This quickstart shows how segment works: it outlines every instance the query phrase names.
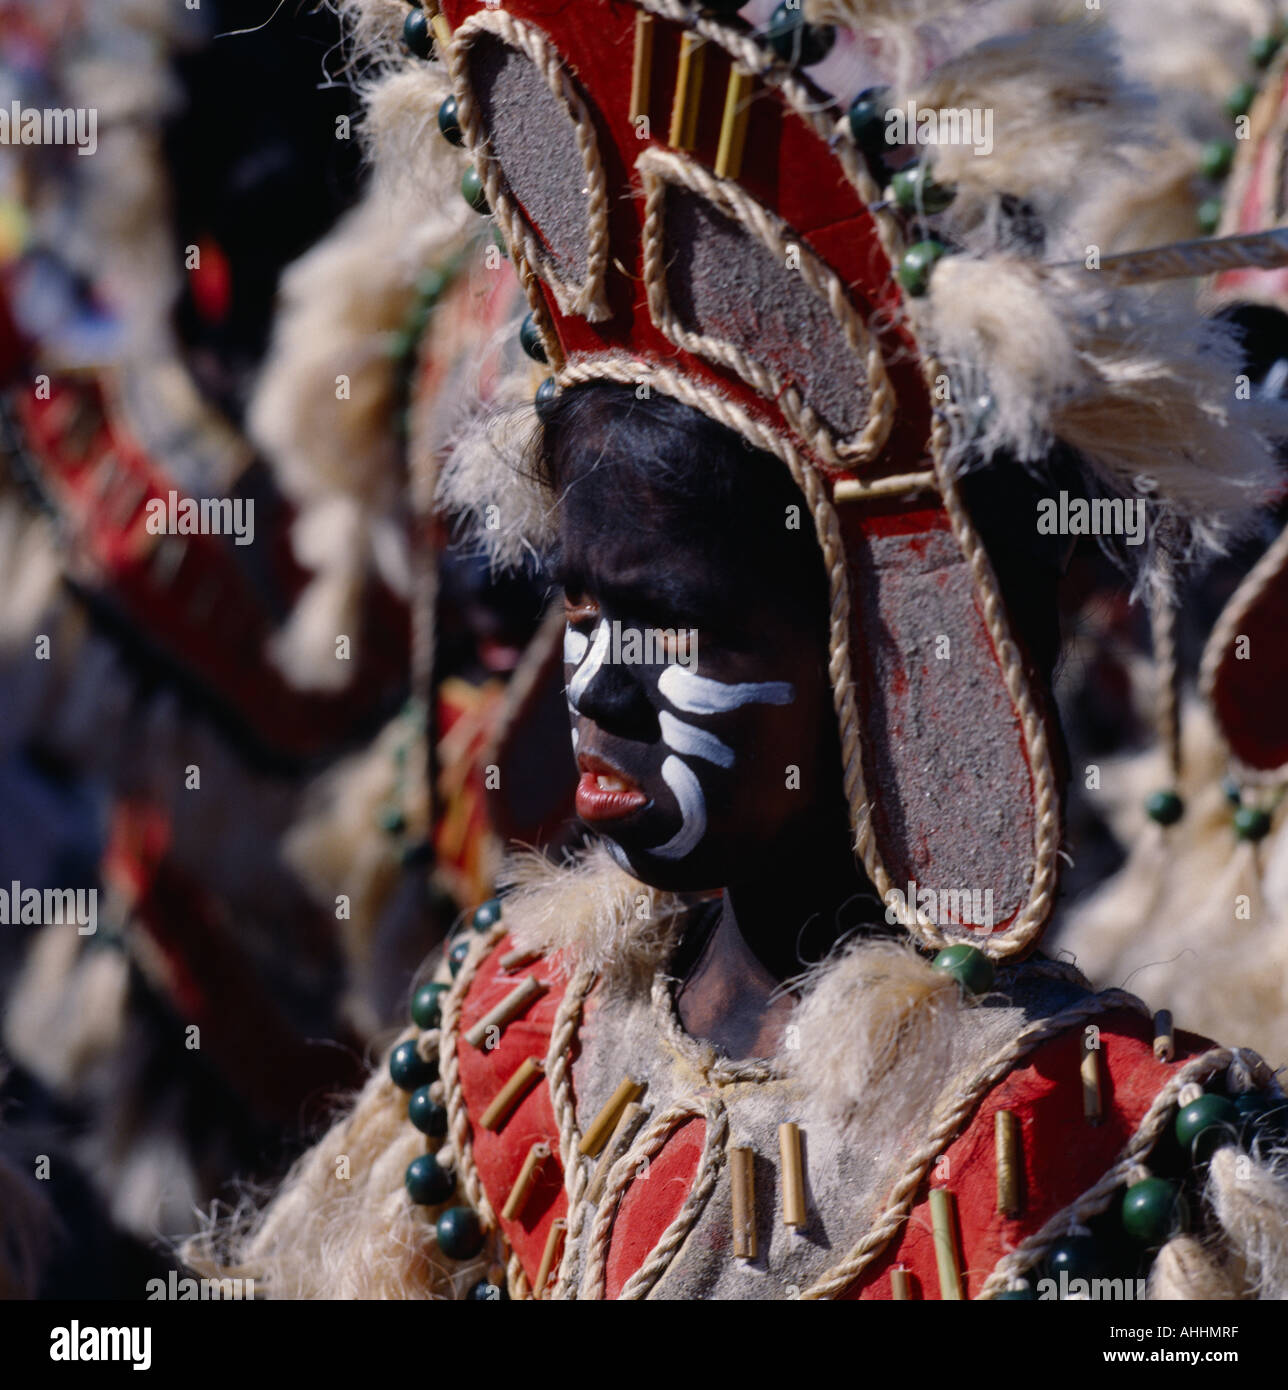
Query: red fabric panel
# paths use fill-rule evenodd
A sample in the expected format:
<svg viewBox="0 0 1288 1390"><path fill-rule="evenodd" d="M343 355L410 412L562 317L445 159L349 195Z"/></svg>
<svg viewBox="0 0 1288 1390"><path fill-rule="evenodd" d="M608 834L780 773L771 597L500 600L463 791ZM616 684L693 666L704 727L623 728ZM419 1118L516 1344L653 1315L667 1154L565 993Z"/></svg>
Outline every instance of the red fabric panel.
<svg viewBox="0 0 1288 1390"><path fill-rule="evenodd" d="M668 1138L659 1152L650 1162L645 1174L638 1175L625 1190L613 1223L606 1263L605 1296L616 1300L629 1277L640 1268L681 1209L691 1190L696 1176L706 1135L705 1119L695 1116L680 1125Z"/></svg>
<svg viewBox="0 0 1288 1390"><path fill-rule="evenodd" d="M554 1019L567 986L545 959L508 973L500 969L500 958L512 947L508 935L489 953L470 986L463 1003L458 1054L462 1092L472 1124L473 1151L479 1177L498 1218L502 1232L520 1258L530 1282L535 1280L551 1224L568 1211L559 1156L558 1131L547 1081L539 1080L513 1111L498 1133L482 1129L476 1121L526 1057L546 1057ZM505 1028L496 1047L489 1051L469 1046L463 1035L530 973L551 984L551 988ZM500 1219L500 1213L533 1142L546 1141L552 1149L520 1214L513 1222Z"/></svg>
<svg viewBox="0 0 1288 1390"><path fill-rule="evenodd" d="M1248 640L1246 655L1240 657L1232 642L1223 653L1212 684L1212 703L1223 735L1235 757L1248 768L1269 772L1288 764L1288 725L1283 716L1288 676L1288 644L1282 639L1288 627L1288 565L1276 574L1238 620L1237 633Z"/></svg>
<svg viewBox="0 0 1288 1390"><path fill-rule="evenodd" d="M913 1298L939 1300L940 1290L929 1209L929 1187L942 1185L955 1193L960 1229L964 1294L974 1298L1001 1257L1098 1181L1115 1160L1175 1067L1212 1044L1191 1034L1177 1034L1177 1057L1170 1065L1157 1062L1152 1053L1152 1026L1138 1014L1121 1012L1090 1020L1100 1027L1102 1093L1105 1117L1099 1126L1085 1120L1079 1071L1082 1030L1074 1027L1042 1046L983 1099L970 1124L946 1150L947 1168L922 1186L903 1233L844 1297L868 1300L891 1299L890 1269L901 1264L913 1275ZM1011 1109L1019 1119L1024 1166L1021 1215L1013 1219L997 1213L994 1116L1000 1109Z"/></svg>

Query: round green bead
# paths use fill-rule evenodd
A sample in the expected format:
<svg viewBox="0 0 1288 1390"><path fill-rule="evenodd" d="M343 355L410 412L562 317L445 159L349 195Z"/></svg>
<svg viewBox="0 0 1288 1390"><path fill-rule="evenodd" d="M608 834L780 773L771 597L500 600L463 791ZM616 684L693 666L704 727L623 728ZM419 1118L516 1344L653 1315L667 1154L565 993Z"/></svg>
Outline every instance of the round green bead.
<svg viewBox="0 0 1288 1390"><path fill-rule="evenodd" d="M1176 1184L1157 1177L1149 1177L1129 1187L1124 1194L1121 1212L1123 1227L1130 1237L1149 1247L1161 1246L1173 1232L1176 1222L1179 1189Z"/></svg>
<svg viewBox="0 0 1288 1390"><path fill-rule="evenodd" d="M848 109L847 118L851 135L857 145L870 155L878 151L886 145L887 113L889 106L889 88L881 86L866 89L855 98Z"/></svg>
<svg viewBox="0 0 1288 1390"><path fill-rule="evenodd" d="M549 361L532 313L530 311L522 321L519 334L520 344L524 352L532 359L543 364Z"/></svg>
<svg viewBox="0 0 1288 1390"><path fill-rule="evenodd" d="M447 1200L455 1190L455 1179L452 1173L443 1168L432 1155L421 1155L410 1163L405 1172L405 1185L413 1202L419 1205L431 1206L438 1205Z"/></svg>
<svg viewBox="0 0 1288 1390"><path fill-rule="evenodd" d="M1249 49L1249 57L1254 66L1264 69L1269 66L1276 56L1282 44L1282 38L1276 34L1270 34L1254 39L1251 43Z"/></svg>
<svg viewBox="0 0 1288 1390"><path fill-rule="evenodd" d="M417 989L411 1001L410 1013L413 1021L419 1028L427 1030L439 1026L441 1019L441 998L448 990L448 985L430 981Z"/></svg>
<svg viewBox="0 0 1288 1390"><path fill-rule="evenodd" d="M488 931L500 921L502 916L502 906L500 900L496 898L492 898L479 905L473 913L472 924L475 930L481 932Z"/></svg>
<svg viewBox="0 0 1288 1390"><path fill-rule="evenodd" d="M428 17L422 9L412 9L405 18L403 29L404 42L413 54L422 59L428 59L433 51L433 36Z"/></svg>
<svg viewBox="0 0 1288 1390"><path fill-rule="evenodd" d="M546 404L554 400L557 393L556 381L552 376L544 379L538 388L535 397L535 401L538 406Z"/></svg>
<svg viewBox="0 0 1288 1390"><path fill-rule="evenodd" d="M1281 1147L1288 1136L1288 1098L1269 1091L1242 1092L1233 1102L1241 1124L1241 1133L1245 1141L1266 1140Z"/></svg>
<svg viewBox="0 0 1288 1390"><path fill-rule="evenodd" d="M822 61L832 49L836 36L835 27L828 25L813 25L806 22L799 4L780 3L772 14L766 32L770 46L779 58L786 62L805 67L812 66Z"/></svg>
<svg viewBox="0 0 1288 1390"><path fill-rule="evenodd" d="M484 1235L477 1215L470 1207L459 1206L450 1208L439 1217L436 1226L439 1247L448 1257L458 1260L468 1259L478 1254L484 1244Z"/></svg>
<svg viewBox="0 0 1288 1390"><path fill-rule="evenodd" d="M379 826L383 833L390 835L401 835L406 828L406 819L402 809L395 807L389 807L382 811L379 818Z"/></svg>
<svg viewBox="0 0 1288 1390"><path fill-rule="evenodd" d="M509 1295L504 1285L493 1283L487 1280L482 1280L472 1286L465 1297L470 1301L509 1301Z"/></svg>
<svg viewBox="0 0 1288 1390"><path fill-rule="evenodd" d="M1255 842L1261 840L1268 834L1271 827L1271 816L1261 808L1250 806L1241 806L1234 812L1233 825L1237 837L1243 840Z"/></svg>
<svg viewBox="0 0 1288 1390"><path fill-rule="evenodd" d="M1232 1138L1239 1125L1239 1115L1233 1104L1226 1098L1213 1094L1205 1094L1178 1112L1175 1123L1175 1136L1182 1149L1196 1162L1206 1162L1224 1138Z"/></svg>
<svg viewBox="0 0 1288 1390"><path fill-rule="evenodd" d="M468 937L464 937L452 945L448 955L449 970L453 978L457 976L469 953L470 942Z"/></svg>
<svg viewBox="0 0 1288 1390"><path fill-rule="evenodd" d="M464 141L463 131L459 123L458 104L454 95L449 94L440 104L437 116L440 132L447 141L454 146L461 146Z"/></svg>
<svg viewBox="0 0 1288 1390"><path fill-rule="evenodd" d="M1170 826L1180 821L1184 811L1184 802L1174 790L1166 789L1153 793L1147 800L1145 806L1146 814L1159 825Z"/></svg>
<svg viewBox="0 0 1288 1390"><path fill-rule="evenodd" d="M407 869L421 868L432 863L434 858L434 848L427 840L418 840L404 845L400 854L400 861L402 866Z"/></svg>
<svg viewBox="0 0 1288 1390"><path fill-rule="evenodd" d="M414 1042L407 1041L394 1048L389 1058L389 1072L394 1084L404 1091L412 1092L435 1081L438 1075L438 1065L436 1060L427 1061L420 1056Z"/></svg>
<svg viewBox="0 0 1288 1390"><path fill-rule="evenodd" d="M1226 111L1231 117L1236 119L1248 113L1256 97L1257 91L1256 85L1251 82L1244 82L1237 85L1227 98L1226 105Z"/></svg>
<svg viewBox="0 0 1288 1390"><path fill-rule="evenodd" d="M1070 1236L1054 1245L1048 1254L1047 1263L1052 1275L1058 1279L1062 1271L1069 1279L1090 1279L1104 1276L1108 1270L1104 1253L1096 1240L1089 1236Z"/></svg>
<svg viewBox="0 0 1288 1390"><path fill-rule="evenodd" d="M1199 161L1199 171L1204 178L1215 180L1222 180L1228 175L1233 164L1235 152L1232 142L1221 140L1214 140L1206 143L1202 148Z"/></svg>
<svg viewBox="0 0 1288 1390"><path fill-rule="evenodd" d="M488 214L490 210L483 182L476 166L472 165L466 169L461 179L460 190L465 200L474 211L481 214Z"/></svg>
<svg viewBox="0 0 1288 1390"><path fill-rule="evenodd" d="M920 297L926 293L934 267L941 258L947 254L948 248L939 240L929 239L913 244L904 254L897 273L900 284L912 297Z"/></svg>
<svg viewBox="0 0 1288 1390"><path fill-rule="evenodd" d="M1218 197L1202 201L1199 206L1196 216L1197 225L1201 235L1210 236L1217 231L1223 215L1224 205Z"/></svg>
<svg viewBox="0 0 1288 1390"><path fill-rule="evenodd" d="M431 1098L429 1086L422 1086L413 1093L410 1099L408 1109L408 1118L416 1129L430 1137L441 1138L446 1134L448 1118L446 1108Z"/></svg>
<svg viewBox="0 0 1288 1390"><path fill-rule="evenodd" d="M926 166L917 162L895 173L891 181L891 190L896 203L905 212L933 215L943 211L955 200L956 189L935 182Z"/></svg>
<svg viewBox="0 0 1288 1390"><path fill-rule="evenodd" d="M995 974L995 968L991 959L977 948L966 943L958 943L938 951L932 963L933 968L950 973L969 994L984 994L991 988Z"/></svg>
<svg viewBox="0 0 1288 1390"><path fill-rule="evenodd" d="M442 296L449 283L449 276L440 267L430 267L420 274L416 283L416 290L421 299L431 304Z"/></svg>

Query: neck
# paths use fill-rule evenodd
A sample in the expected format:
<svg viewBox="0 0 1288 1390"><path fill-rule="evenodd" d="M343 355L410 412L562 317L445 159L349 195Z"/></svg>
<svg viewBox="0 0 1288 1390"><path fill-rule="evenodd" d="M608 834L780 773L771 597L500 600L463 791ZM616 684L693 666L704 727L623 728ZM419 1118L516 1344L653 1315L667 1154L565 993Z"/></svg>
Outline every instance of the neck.
<svg viewBox="0 0 1288 1390"><path fill-rule="evenodd" d="M766 857L767 868L726 887L719 919L680 988L677 1002L680 1020L688 1032L711 1042L731 1057L766 1056L775 1053L796 1000L781 984L824 956L839 937L871 915L870 889L850 850L848 826L842 821L839 833L812 822L777 853Z"/></svg>

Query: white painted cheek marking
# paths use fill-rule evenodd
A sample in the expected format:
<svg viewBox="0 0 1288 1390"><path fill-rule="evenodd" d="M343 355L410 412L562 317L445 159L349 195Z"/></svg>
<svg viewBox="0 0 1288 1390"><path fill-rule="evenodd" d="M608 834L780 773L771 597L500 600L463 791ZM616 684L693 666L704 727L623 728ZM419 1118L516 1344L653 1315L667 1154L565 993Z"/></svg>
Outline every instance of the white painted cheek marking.
<svg viewBox="0 0 1288 1390"><path fill-rule="evenodd" d="M597 625L588 651L578 667L567 688L567 697L571 705L576 708L589 685L599 671L608 652L610 639L609 627L602 617Z"/></svg>
<svg viewBox="0 0 1288 1390"><path fill-rule="evenodd" d="M696 675L676 664L666 666L657 684L664 697L676 708L690 713L703 714L722 713L750 703L785 705L795 700L795 686L787 682L726 683Z"/></svg>
<svg viewBox="0 0 1288 1390"><path fill-rule="evenodd" d="M734 752L728 745L714 735L685 722L664 711L659 714L660 725L663 741L675 752L697 757L725 768L731 767L735 762Z"/></svg>
<svg viewBox="0 0 1288 1390"><path fill-rule="evenodd" d="M575 666L579 665L586 653L590 641L584 634L569 626L565 630L563 641L563 657L565 664Z"/></svg>
<svg viewBox="0 0 1288 1390"><path fill-rule="evenodd" d="M662 777L676 798L682 814L682 826L670 840L650 851L656 857L668 859L683 859L694 849L706 832L706 817L705 802L697 776L679 757L672 755L666 758L662 767Z"/></svg>

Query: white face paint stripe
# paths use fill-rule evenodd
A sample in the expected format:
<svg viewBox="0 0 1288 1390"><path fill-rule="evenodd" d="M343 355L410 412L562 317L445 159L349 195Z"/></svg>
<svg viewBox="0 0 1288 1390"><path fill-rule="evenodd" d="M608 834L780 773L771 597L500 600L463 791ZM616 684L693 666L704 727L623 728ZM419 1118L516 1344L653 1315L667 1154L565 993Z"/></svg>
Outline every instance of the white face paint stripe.
<svg viewBox="0 0 1288 1390"><path fill-rule="evenodd" d="M787 682L726 683L697 675L673 663L663 671L658 683L661 694L676 708L690 713L703 714L722 713L752 702L786 706L795 699L794 686Z"/></svg>
<svg viewBox="0 0 1288 1390"><path fill-rule="evenodd" d="M707 823L705 802L697 776L679 757L672 755L666 758L662 767L662 777L675 796L682 815L682 826L671 839L649 852L656 857L667 859L683 859L694 849L705 833Z"/></svg>
<svg viewBox="0 0 1288 1390"><path fill-rule="evenodd" d="M600 669L609 650L610 636L608 624L602 617L595 630L589 650L578 667L567 688L567 699L575 707Z"/></svg>
<svg viewBox="0 0 1288 1390"><path fill-rule="evenodd" d="M590 640L582 633L571 627L566 627L563 642L563 657L565 664L575 666L579 665L586 653Z"/></svg>
<svg viewBox="0 0 1288 1390"><path fill-rule="evenodd" d="M659 714L660 725L663 741L675 752L697 757L726 768L734 764L734 752L728 745L714 735L685 722L664 711Z"/></svg>

